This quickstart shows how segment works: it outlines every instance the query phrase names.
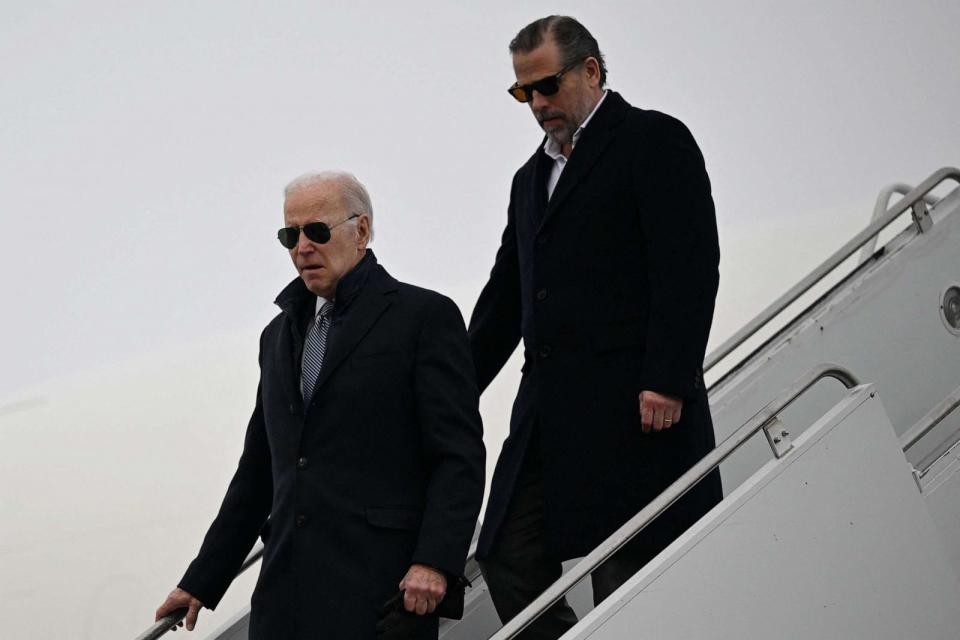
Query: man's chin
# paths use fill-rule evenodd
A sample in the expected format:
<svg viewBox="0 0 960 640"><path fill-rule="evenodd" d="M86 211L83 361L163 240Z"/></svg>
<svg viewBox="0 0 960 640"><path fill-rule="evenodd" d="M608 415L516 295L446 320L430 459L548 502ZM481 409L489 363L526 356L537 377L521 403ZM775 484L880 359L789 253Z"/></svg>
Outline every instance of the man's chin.
<svg viewBox="0 0 960 640"><path fill-rule="evenodd" d="M329 289L328 283L318 278L307 275L301 275L302 279L307 289L315 295L325 297L324 292Z"/></svg>
<svg viewBox="0 0 960 640"><path fill-rule="evenodd" d="M569 140L565 130L554 130L543 128L549 140L555 144L561 147L569 143Z"/></svg>

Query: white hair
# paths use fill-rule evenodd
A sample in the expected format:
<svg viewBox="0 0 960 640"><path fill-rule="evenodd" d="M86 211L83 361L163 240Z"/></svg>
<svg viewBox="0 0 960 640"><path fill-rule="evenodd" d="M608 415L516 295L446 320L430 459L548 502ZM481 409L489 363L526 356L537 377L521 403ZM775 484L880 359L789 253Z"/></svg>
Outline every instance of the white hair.
<svg viewBox="0 0 960 640"><path fill-rule="evenodd" d="M371 199L365 186L352 174L348 172L335 170L308 172L292 180L284 189L284 198L289 197L292 193L323 184L332 182L338 184L343 202L350 214L366 214L369 220L370 234L370 240L373 240L373 211Z"/></svg>

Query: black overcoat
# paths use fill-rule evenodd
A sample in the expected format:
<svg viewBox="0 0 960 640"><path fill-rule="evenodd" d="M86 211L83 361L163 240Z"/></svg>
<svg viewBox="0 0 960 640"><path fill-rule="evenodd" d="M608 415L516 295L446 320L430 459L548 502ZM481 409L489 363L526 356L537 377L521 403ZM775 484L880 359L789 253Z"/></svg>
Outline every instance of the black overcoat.
<svg viewBox="0 0 960 640"><path fill-rule="evenodd" d="M702 377L702 365L718 284L719 253L714 206L702 156L687 127L667 114L630 107L616 92L610 92L582 133L549 202L545 184L553 161L539 148L513 178L506 226L492 272L472 315L469 331L481 391L491 382L522 338L526 360L507 438L496 467L477 551L480 558L488 554L504 517L530 434L540 438L548 548L561 560L586 554L714 446L714 435ZM649 545L660 548L721 499L719 473L715 473L640 535ZM642 389L679 396L684 400L681 420L669 430L648 434L641 433L637 396Z"/></svg>
<svg viewBox="0 0 960 640"><path fill-rule="evenodd" d="M327 350L312 402L304 408L298 379L303 332L316 300L298 277L276 299L283 311L265 328L260 341L260 383L242 454L220 510L180 585L211 608L216 606L269 515L269 527L259 579L252 597L250 638L373 638L377 609L392 596L411 563L423 563L460 577L483 494L484 455L477 389L463 318L455 304L445 296L393 280L369 251L359 265L339 282Z"/></svg>

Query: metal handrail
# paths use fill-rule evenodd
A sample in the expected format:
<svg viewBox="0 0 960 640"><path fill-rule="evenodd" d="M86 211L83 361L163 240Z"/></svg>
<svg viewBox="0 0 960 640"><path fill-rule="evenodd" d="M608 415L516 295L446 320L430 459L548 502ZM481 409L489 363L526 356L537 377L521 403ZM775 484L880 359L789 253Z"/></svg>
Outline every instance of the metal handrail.
<svg viewBox="0 0 960 640"><path fill-rule="evenodd" d="M906 183L894 183L883 188L878 195L871 218L871 222L880 218L885 214L890 207L890 200L895 195L907 195L914 188ZM876 246L877 236L874 236L862 247L859 262L862 264L872 257ZM930 194L923 195L924 202L930 207L935 206L940 199Z"/></svg>
<svg viewBox="0 0 960 640"><path fill-rule="evenodd" d="M763 408L641 510L560 578L488 640L506 640L514 637L528 626L550 607L565 596L567 592L621 548L717 467L741 446L772 421L783 410L821 379L828 377L836 379L849 389L855 387L858 383L854 375L840 365L825 363L815 368L799 379Z"/></svg>
<svg viewBox="0 0 960 640"><path fill-rule="evenodd" d="M186 616L188 609L186 608L178 609L157 621L150 627L140 634L135 640L155 640L167 633L170 629L181 621ZM261 544L247 556L236 575L238 576L245 572L248 568L262 557L264 548Z"/></svg>
<svg viewBox="0 0 960 640"><path fill-rule="evenodd" d="M835 269L867 242L878 234L903 213L913 208L922 209L921 213L913 212L918 225L927 224L926 212L924 199L927 194L946 180L952 180L960 184L960 168L946 167L937 171L909 192L906 196L879 218L872 222L809 274L760 313L735 334L708 355L704 362L704 371L708 371L715 365L763 328L768 322L778 315Z"/></svg>
<svg viewBox="0 0 960 640"><path fill-rule="evenodd" d="M471 582L481 575L481 570L478 562L476 559L476 553L478 545L478 541L474 541L469 548L465 563L464 574L467 579Z"/></svg>
<svg viewBox="0 0 960 640"><path fill-rule="evenodd" d="M901 436L901 442L904 453L908 451L921 439L938 425L952 412L960 406L960 387L957 388L933 408Z"/></svg>

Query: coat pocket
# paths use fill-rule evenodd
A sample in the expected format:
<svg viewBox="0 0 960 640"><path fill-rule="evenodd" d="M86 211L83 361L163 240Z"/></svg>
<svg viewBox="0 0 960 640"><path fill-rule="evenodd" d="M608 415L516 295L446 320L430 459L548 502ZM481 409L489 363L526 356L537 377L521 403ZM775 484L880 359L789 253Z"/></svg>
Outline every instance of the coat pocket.
<svg viewBox="0 0 960 640"><path fill-rule="evenodd" d="M590 332L591 338L590 345L595 355L624 350L641 350L645 344L645 337L640 326L635 322L601 325L592 327Z"/></svg>
<svg viewBox="0 0 960 640"><path fill-rule="evenodd" d="M363 366L393 361L402 361L406 359L407 353L404 349L398 348L389 348L389 349L377 351L362 351L352 354L351 360L354 365Z"/></svg>
<svg viewBox="0 0 960 640"><path fill-rule="evenodd" d="M367 507L365 510L367 522L376 527L405 530L414 530L419 528L422 515L420 510L415 508L391 507Z"/></svg>

